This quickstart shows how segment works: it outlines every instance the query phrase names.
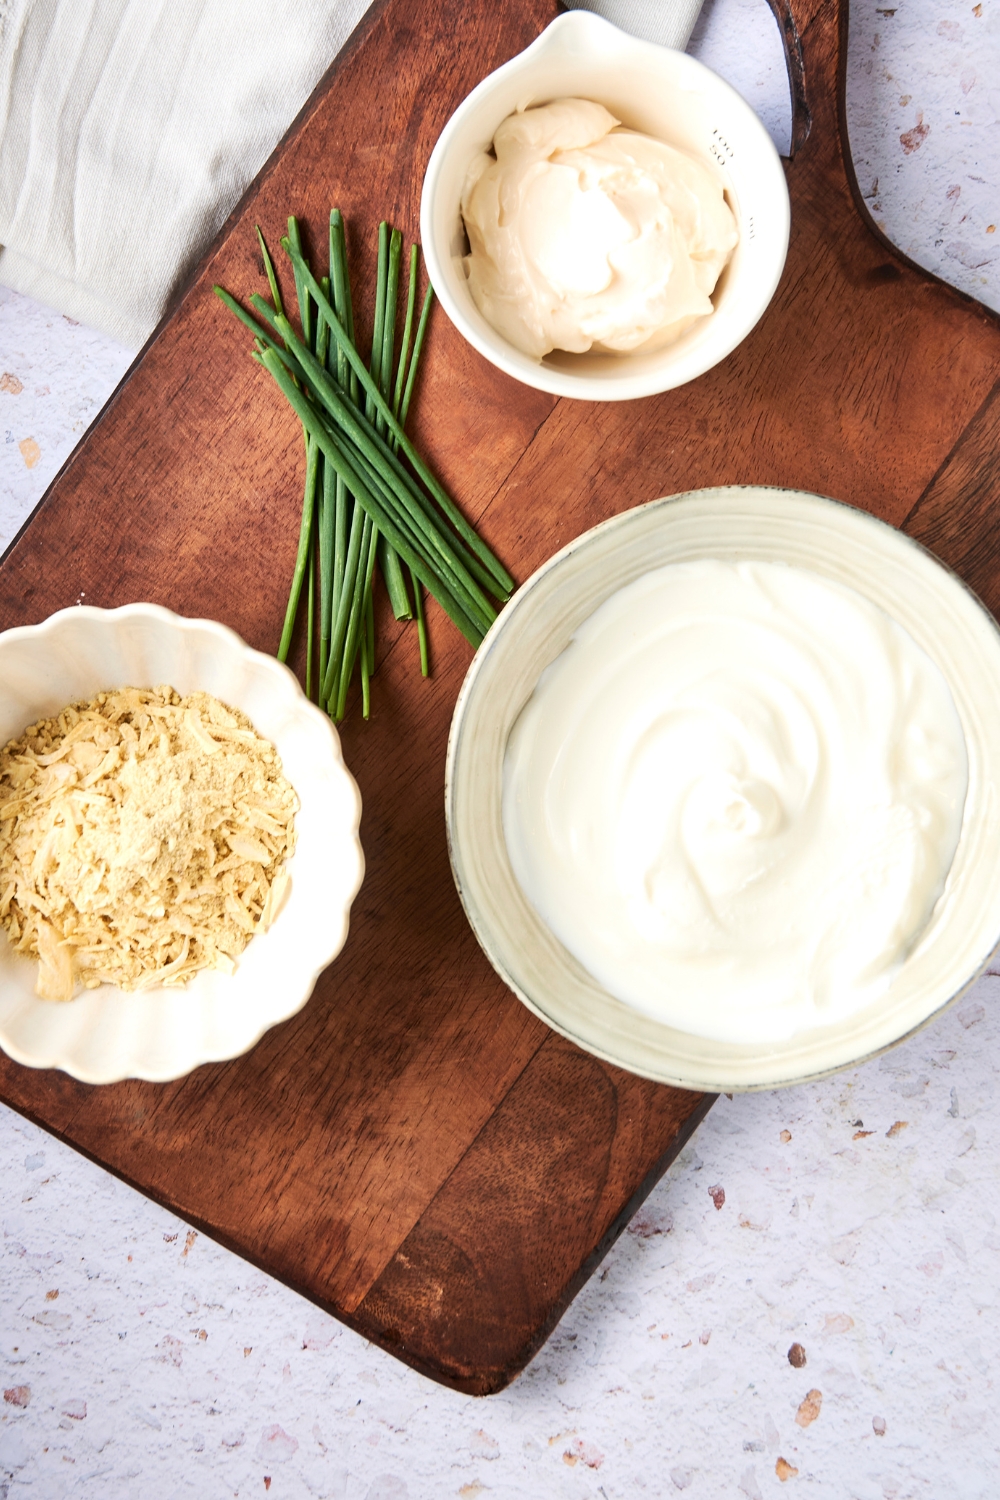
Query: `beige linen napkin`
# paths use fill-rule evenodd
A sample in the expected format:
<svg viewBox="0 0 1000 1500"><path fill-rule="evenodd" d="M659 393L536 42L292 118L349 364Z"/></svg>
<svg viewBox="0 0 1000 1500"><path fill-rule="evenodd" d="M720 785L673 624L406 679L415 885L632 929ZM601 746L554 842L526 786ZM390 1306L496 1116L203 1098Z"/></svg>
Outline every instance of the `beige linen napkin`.
<svg viewBox="0 0 1000 1500"><path fill-rule="evenodd" d="M680 50L687 46L702 7L703 0L563 0L569 9L584 9L598 14L636 37Z"/></svg>
<svg viewBox="0 0 1000 1500"><path fill-rule="evenodd" d="M369 0L9 0L0 4L0 281L136 348L146 340L177 282L195 262L279 140L365 10Z"/></svg>
<svg viewBox="0 0 1000 1500"><path fill-rule="evenodd" d="M0 0L0 281L137 349L153 330L173 290L201 255L366 9L368 0ZM702 0L584 0L585 6L628 30L679 47L685 46Z"/></svg>

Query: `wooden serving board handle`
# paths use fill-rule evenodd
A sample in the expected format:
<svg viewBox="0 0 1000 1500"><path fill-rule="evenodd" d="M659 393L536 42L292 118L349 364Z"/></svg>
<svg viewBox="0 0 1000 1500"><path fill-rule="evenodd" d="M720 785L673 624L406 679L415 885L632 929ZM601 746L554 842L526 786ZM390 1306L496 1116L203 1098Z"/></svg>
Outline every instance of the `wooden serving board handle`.
<svg viewBox="0 0 1000 1500"><path fill-rule="evenodd" d="M594 1060L549 1031L503 987L476 945L454 893L443 832L443 762L451 711L471 654L465 642L432 610L433 681L415 675L413 638L386 617L370 725L353 709L342 731L346 757L362 788L367 871L347 946L306 1007L244 1056L163 1087L133 1082L97 1089L0 1059L0 1096L11 1105L432 1377L474 1394L499 1389L524 1365L712 1101L648 1083ZM838 123L838 5L776 0L796 86L790 256L772 307L742 346L699 381L647 401L601 405L556 400L506 380L435 316L416 409L418 442L473 521L520 580L589 525L655 496L721 483L775 484L822 492L868 509L930 543L995 605L992 458L1000 333L993 316L909 264L874 234L852 190ZM443 122L481 77L527 45L555 15L555 0L441 0L431 7L385 0L369 12L96 424L70 459L0 567L0 628L35 621L79 599L105 607L141 598L225 621L261 650L275 650L295 548L303 469L301 432L248 353L249 339L211 293L217 281L243 299L263 284L254 225L275 245L292 210L319 252L332 204L349 217L351 260L364 269L361 305L370 304L374 229L383 215L415 235L422 173Z"/></svg>
<svg viewBox="0 0 1000 1500"><path fill-rule="evenodd" d="M849 0L769 0L785 40L792 100L792 152L788 170L795 232L804 213L831 236L840 278L856 294L857 312L851 323L852 340L870 344L867 358L850 364L852 378L863 377L851 403L851 430L861 417L884 453L883 468L892 487L883 504L867 504L864 496L830 492L876 511L932 550L970 585L995 616L1000 614L997 524L998 474L1000 321L996 313L941 281L901 252L875 222L862 195L853 164L846 122ZM856 333L869 315L880 324L864 341ZM930 439L926 449L911 450L912 437L923 429ZM831 403L838 401L843 380L831 381Z"/></svg>

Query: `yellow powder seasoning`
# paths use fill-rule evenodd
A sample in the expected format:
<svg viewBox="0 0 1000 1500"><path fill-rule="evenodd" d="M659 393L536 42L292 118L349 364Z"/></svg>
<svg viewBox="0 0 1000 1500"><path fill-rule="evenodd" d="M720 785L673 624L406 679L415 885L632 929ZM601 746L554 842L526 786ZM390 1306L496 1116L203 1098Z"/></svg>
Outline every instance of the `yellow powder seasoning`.
<svg viewBox="0 0 1000 1500"><path fill-rule="evenodd" d="M91 989L106 981L128 992L160 984L181 985L198 970L212 967L228 973L256 930L265 930L280 909L288 884L285 862L294 849L294 817L299 805L273 745L256 733L247 717L204 692L182 697L167 685L154 689L123 688L65 708L56 718L36 723L0 751L0 921L17 950L39 960L38 996L70 1001L79 982Z"/></svg>

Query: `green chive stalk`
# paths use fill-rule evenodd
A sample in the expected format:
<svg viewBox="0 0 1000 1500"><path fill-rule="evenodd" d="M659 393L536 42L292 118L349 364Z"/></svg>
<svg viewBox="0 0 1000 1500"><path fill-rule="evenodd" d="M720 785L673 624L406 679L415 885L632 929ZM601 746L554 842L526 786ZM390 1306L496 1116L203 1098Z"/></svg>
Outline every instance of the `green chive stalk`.
<svg viewBox="0 0 1000 1500"><path fill-rule="evenodd" d="M312 314L309 293L304 279L300 270L293 266L293 273L299 307L301 327L304 340L308 345L312 343ZM288 218L288 241L294 247L300 262L304 265L300 227L294 215Z"/></svg>
<svg viewBox="0 0 1000 1500"><path fill-rule="evenodd" d="M360 411L351 408L304 345L299 341L287 319L275 318L275 325L284 336L303 381L309 384L327 414L351 441L350 446L379 474L385 492L392 494L410 523L425 531L438 551L460 563L472 592L479 600L491 624L494 613L477 579L497 598L506 598L508 592L497 585L490 572L450 529L430 498L408 474L393 450L365 420ZM484 552L495 568L500 566L481 542L476 552ZM296 410L303 408L304 398L296 401ZM272 359L274 354L267 350L265 358ZM463 519L463 533L469 528ZM315 407L309 403L308 409L315 412ZM449 499L451 511L457 510Z"/></svg>
<svg viewBox="0 0 1000 1500"><path fill-rule="evenodd" d="M335 717L340 685L340 675L349 624L355 583L361 563L366 515L360 506L354 505L352 514L350 534L345 551L345 585L340 592L332 629L327 671L320 688L321 701L327 705L331 716Z"/></svg>
<svg viewBox="0 0 1000 1500"><path fill-rule="evenodd" d="M315 529L310 539L310 547L307 564L308 585L307 590L307 640L305 682L305 692L308 699L313 697L313 674L315 639L315 584L316 580Z"/></svg>
<svg viewBox="0 0 1000 1500"><path fill-rule="evenodd" d="M425 337L434 294L432 285L428 285L415 340L412 360L399 413L399 426L404 427L413 393L419 360ZM507 574L508 589L512 591L513 581Z"/></svg>
<svg viewBox="0 0 1000 1500"><path fill-rule="evenodd" d="M368 551L361 548L364 530L364 512L358 508L342 477L338 472L335 484L335 573L332 618L340 621L339 630L335 625L331 631L331 646L322 694L331 716L336 717L341 678L353 668L353 662L345 662L344 655L350 624L349 606L356 591L358 570L364 568ZM332 210L330 216L329 235L330 277L334 307L354 344L353 308L347 262L345 227L339 210ZM335 367L338 383L345 394L357 393L357 385L342 347L331 344L329 364L334 365L333 353L336 348Z"/></svg>
<svg viewBox="0 0 1000 1500"><path fill-rule="evenodd" d="M419 260L419 246L414 243L411 247L408 283L408 294L393 403L393 413L398 419L405 382L407 361L409 356L416 302Z"/></svg>
<svg viewBox="0 0 1000 1500"><path fill-rule="evenodd" d="M310 555L319 459L321 450L318 444L307 437L307 454L305 488L298 547L292 582L277 657L280 662L287 662L304 579ZM267 352L273 358L273 351Z"/></svg>
<svg viewBox="0 0 1000 1500"><path fill-rule="evenodd" d="M422 677L427 678L430 674L428 637L422 591L422 587L416 575L410 570L411 580L414 594L420 664Z"/></svg>
<svg viewBox="0 0 1000 1500"><path fill-rule="evenodd" d="M478 536L417 452L388 406L329 303L323 296L322 291L306 262L288 238L282 240L282 246L294 266L298 268L304 284L317 304L319 314L329 322L331 335L342 346L362 388L378 413L383 416L390 431L413 468L469 546L477 555L500 587L505 600L514 589L513 579ZM425 304L425 312L429 311L430 297L429 292Z"/></svg>
<svg viewBox="0 0 1000 1500"><path fill-rule="evenodd" d="M429 285L422 311L409 376L406 368L416 302L418 280L419 248L415 243L411 248L407 307L392 411L404 428L412 394L417 366L423 345L434 289ZM426 619L420 583L411 570L410 574L415 606L421 674L425 679L429 676L429 646Z"/></svg>
<svg viewBox="0 0 1000 1500"><path fill-rule="evenodd" d="M273 262L266 245L260 227L256 225L256 230L266 276L269 286L275 311L280 314L284 311L279 287Z"/></svg>
<svg viewBox="0 0 1000 1500"><path fill-rule="evenodd" d="M409 531L404 532L398 523L399 512L389 513L379 497L374 496L345 451L340 447L315 408L306 400L283 364L272 351L266 349L263 355L254 355L268 370L323 451L343 477L364 510L372 515L404 559L471 642L477 647L496 613L487 607L485 623L477 624L471 620L434 567L429 565L423 548L418 552L414 546Z"/></svg>
<svg viewBox="0 0 1000 1500"><path fill-rule="evenodd" d="M381 352L379 364L379 385L383 395L388 398L392 388L395 331L402 243L402 236L398 230L392 230L390 236L381 337ZM397 554L383 538L379 545L379 561L395 619L411 619L413 614L401 566Z"/></svg>
<svg viewBox="0 0 1000 1500"><path fill-rule="evenodd" d="M495 619L495 611L476 578L476 560L462 546L460 540L446 530L439 516L427 505L412 503L412 494L403 487L393 488L393 471L378 450L364 444L359 447L340 441L315 405L308 402L272 350L258 356L278 382L312 436L345 478L357 499L409 562L415 547L428 575L425 581L457 623L464 628L449 606L449 595L461 603L462 614L478 622L476 644ZM318 383L314 388L327 406L337 409L336 397ZM301 359L315 379L315 362L300 345ZM349 421L344 424L350 430L355 424ZM397 542L397 535L402 536L404 545Z"/></svg>
<svg viewBox="0 0 1000 1500"><path fill-rule="evenodd" d="M299 225L293 216L281 244L291 263L298 300L299 328L293 326L285 313L275 267L258 227L258 241L272 302L254 294L250 300L256 318L220 287L215 290L228 308L255 334L253 356L271 374L302 423L307 460L299 543L278 655L287 661L305 582L306 586L306 688L337 721L343 717L355 665L359 666L363 717L369 718L371 681L376 661L373 582L377 559L396 618L416 620L422 676L430 673L423 589L427 588L471 642L477 646L497 615L493 601L505 602L514 582L462 514L404 433L434 298L429 286L417 320L419 248L411 246L405 311L397 358L396 332L402 263L402 236L381 223L371 359L367 367L356 345L344 221L337 209L329 220L329 274L317 279L304 256Z"/></svg>

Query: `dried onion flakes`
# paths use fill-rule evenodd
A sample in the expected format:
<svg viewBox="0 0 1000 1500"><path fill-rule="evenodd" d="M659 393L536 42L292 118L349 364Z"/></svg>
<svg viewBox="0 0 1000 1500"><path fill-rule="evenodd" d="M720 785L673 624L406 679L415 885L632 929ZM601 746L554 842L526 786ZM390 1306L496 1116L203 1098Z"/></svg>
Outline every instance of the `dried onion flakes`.
<svg viewBox="0 0 1000 1500"><path fill-rule="evenodd" d="M127 688L105 692L32 726L0 751L0 921L17 950L39 960L37 994L51 1000L71 1000L79 982L90 989L106 981L130 992L161 984L181 985L201 968L231 971L255 931L265 929L276 915L289 885L285 862L294 849L296 798L273 745L256 733L247 717L202 691L183 697L165 685L155 689Z"/></svg>

